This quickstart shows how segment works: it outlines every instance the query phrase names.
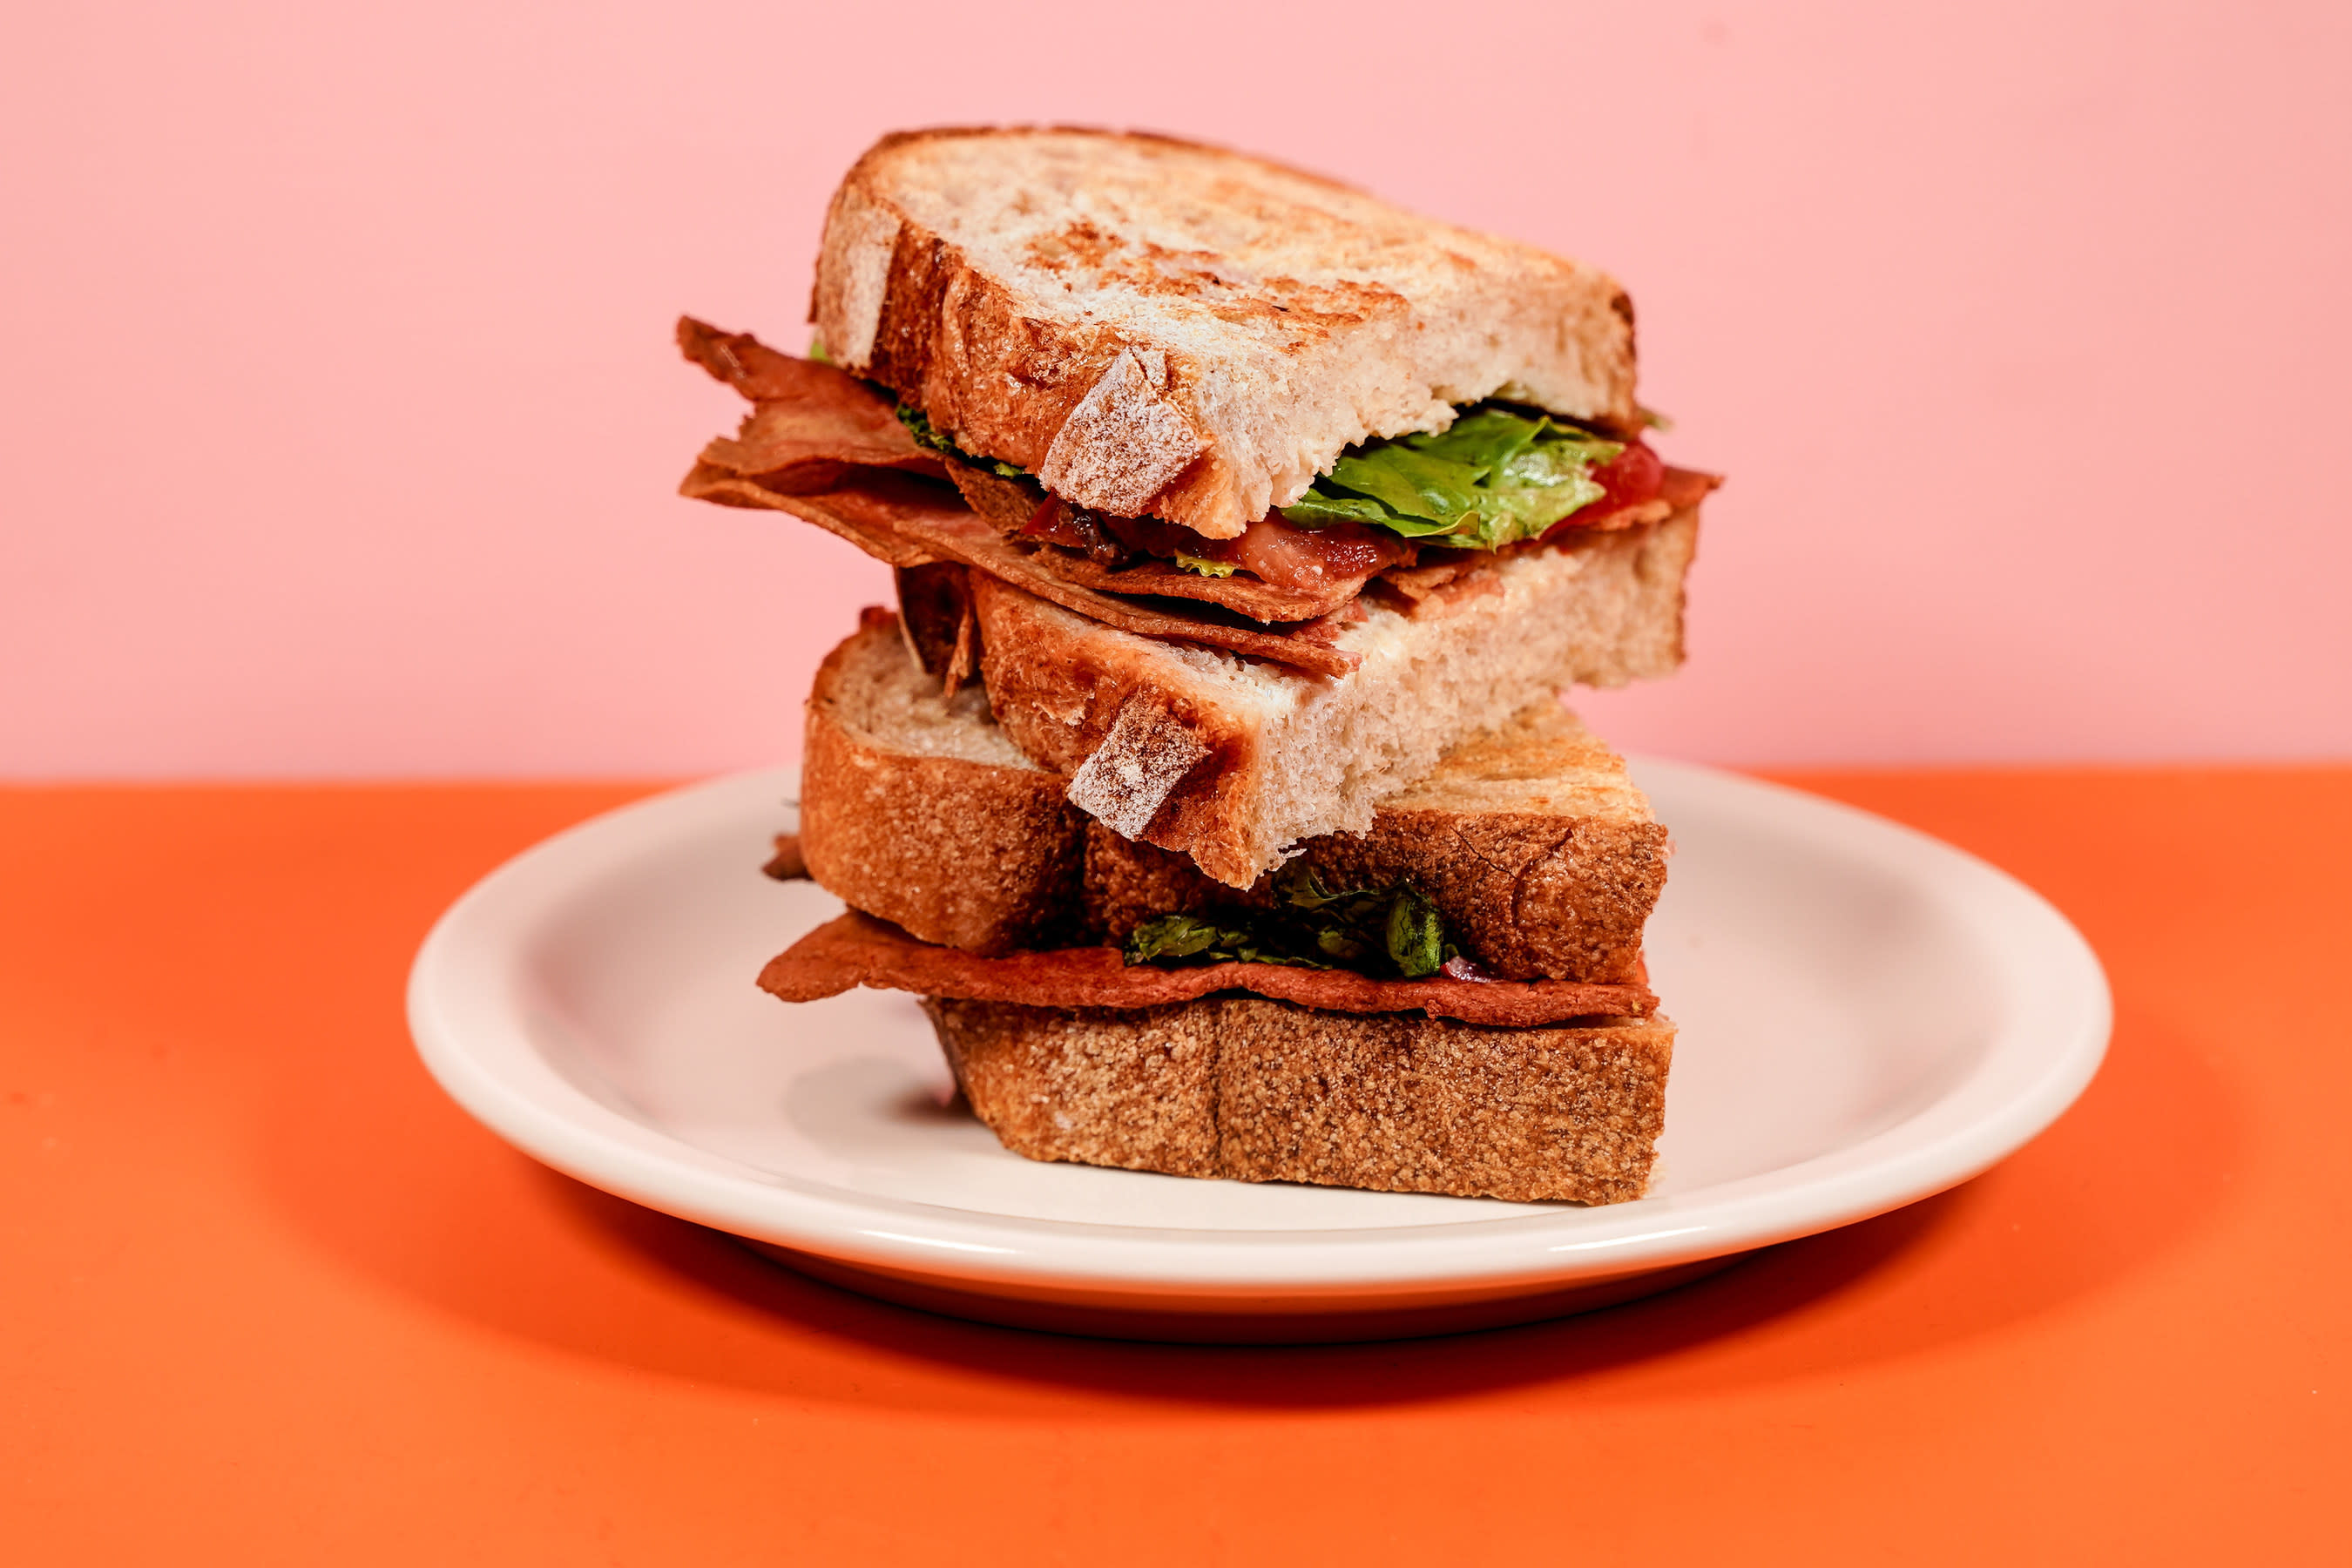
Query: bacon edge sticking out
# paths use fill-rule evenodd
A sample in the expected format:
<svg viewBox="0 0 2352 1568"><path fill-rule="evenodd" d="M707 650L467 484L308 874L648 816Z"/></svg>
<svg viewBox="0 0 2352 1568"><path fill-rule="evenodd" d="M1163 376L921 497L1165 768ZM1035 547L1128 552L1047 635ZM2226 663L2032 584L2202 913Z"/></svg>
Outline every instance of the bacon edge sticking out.
<svg viewBox="0 0 2352 1568"><path fill-rule="evenodd" d="M1319 1010L1359 1014L1415 1012L1486 1026L1529 1027L1594 1016L1645 1016L1656 1010L1656 997L1643 984L1595 984L1557 980L1514 982L1434 977L1412 981L1374 979L1342 970L1319 970L1261 963L1225 963L1189 968L1128 966L1115 947L1076 948L991 958L920 942L883 921L853 910L809 933L765 966L757 984L785 1002L814 1001L862 986L961 999L1018 1003L1031 1005L1131 1010L1196 999L1214 993L1241 990Z"/></svg>
<svg viewBox="0 0 2352 1568"><path fill-rule="evenodd" d="M1038 568L1033 556L1013 546L949 491L886 471L853 473L831 489L814 494L780 494L705 461L688 475L679 493L721 504L784 510L844 537L894 567L910 567L944 560L962 563L1095 621L1143 637L1207 645L1325 676L1343 676L1360 665L1362 656L1314 640L1322 623L1311 622L1289 631L1257 630L1155 610L1071 584Z"/></svg>

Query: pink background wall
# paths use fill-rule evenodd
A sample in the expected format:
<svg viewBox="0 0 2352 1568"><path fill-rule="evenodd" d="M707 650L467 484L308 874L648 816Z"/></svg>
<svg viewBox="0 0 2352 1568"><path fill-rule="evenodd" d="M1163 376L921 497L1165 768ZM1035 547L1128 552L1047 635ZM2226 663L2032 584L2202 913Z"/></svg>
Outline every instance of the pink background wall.
<svg viewBox="0 0 2352 1568"><path fill-rule="evenodd" d="M846 547L788 521L688 504L670 489L733 399L675 359L667 334L680 309L798 344L822 202L845 163L886 127L1014 118L1144 124L1242 144L1350 178L1415 206L1593 258L1626 279L1642 310L1646 399L1679 417L1669 455L1728 471L1694 587L1693 665L1675 681L1589 705L1622 744L1738 762L2300 757L2352 754L2352 521L2343 460L2352 412L2352 8L2337 5L855 5L110 4L14 7L0 45L0 772L19 776L682 773L787 755L812 666L885 579Z"/></svg>

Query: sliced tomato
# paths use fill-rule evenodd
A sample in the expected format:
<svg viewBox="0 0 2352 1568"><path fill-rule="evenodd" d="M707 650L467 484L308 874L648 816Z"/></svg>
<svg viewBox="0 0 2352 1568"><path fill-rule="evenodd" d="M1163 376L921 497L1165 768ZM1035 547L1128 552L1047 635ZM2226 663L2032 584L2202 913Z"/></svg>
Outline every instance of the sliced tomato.
<svg viewBox="0 0 2352 1568"><path fill-rule="evenodd" d="M1618 511L1657 499L1664 485L1664 466L1654 451L1640 439L1628 443L1614 459L1591 470L1591 477L1602 487L1603 496L1571 513L1546 533L1547 538L1598 521Z"/></svg>

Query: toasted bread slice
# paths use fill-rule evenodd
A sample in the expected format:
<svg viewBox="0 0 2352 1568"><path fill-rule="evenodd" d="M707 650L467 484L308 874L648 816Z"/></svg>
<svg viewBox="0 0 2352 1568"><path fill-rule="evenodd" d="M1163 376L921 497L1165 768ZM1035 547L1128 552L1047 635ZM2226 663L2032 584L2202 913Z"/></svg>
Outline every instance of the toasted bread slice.
<svg viewBox="0 0 2352 1568"><path fill-rule="evenodd" d="M939 130L887 136L855 164L832 201L818 261L812 317L835 362L897 390L968 451L1023 466L1059 496L1118 515L1155 515L1223 539L1297 497L1351 444L1449 426L1456 405L1497 395L1628 431L1635 419L1633 310L1621 286L1600 270L1517 243L1420 217L1334 182L1242 154L1162 137L1033 128Z"/></svg>
<svg viewBox="0 0 2352 1568"><path fill-rule="evenodd" d="M906 653L891 616L872 610L857 633L824 661L810 700L800 849L814 877L854 908L892 921L923 941L992 954L1069 942L1118 942L1151 915L1271 900L1264 883L1241 892L1205 878L1185 856L1124 839L1066 803L1067 780L1029 763L989 714L984 693L969 689L944 701ZM1639 984L1643 928L1665 880L1667 836L1618 757L1554 702L1545 700L1444 753L1431 772L1375 808L1366 835L1333 835L1307 843L1300 854L1329 887L1412 885L1434 901L1461 950L1496 978Z"/></svg>
<svg viewBox="0 0 2352 1568"><path fill-rule="evenodd" d="M809 700L801 801L800 853L811 876L852 904L930 941L989 954L1051 943L1076 921L1086 819L1065 800L1066 781L1026 760L989 716L984 690L971 685L943 697L940 679L924 672L888 611L868 609L858 633L835 648L821 667Z"/></svg>
<svg viewBox="0 0 2352 1568"><path fill-rule="evenodd" d="M1489 559L1408 611L1371 601L1333 639L1360 660L1349 674L1326 678L1114 630L992 579L974 577L983 674L996 718L1026 756L1072 777L1072 802L1124 835L1185 854L1211 879L1245 889L1299 843L1336 832L1368 832L1377 806L1427 773L1445 750L1576 683L1607 687L1671 672L1681 660L1683 577L1696 548L1696 511L1690 508L1657 523Z"/></svg>
<svg viewBox="0 0 2352 1568"><path fill-rule="evenodd" d="M1602 1205L1641 1197L1652 1174L1675 1029L1665 1017L1595 1019L1536 1028L1491 1028L1398 1015L1336 1015L1248 996L1215 998L1137 1011L1045 1008L998 1003L926 999L947 1058L972 1109L1010 1150L1028 1157L1187 1175Z"/></svg>
<svg viewBox="0 0 2352 1568"><path fill-rule="evenodd" d="M1669 837L1617 754L1554 701L1538 704L1444 753L1432 772L1375 808L1368 833L1334 833L1307 841L1297 854L1328 889L1412 885L1436 904L1455 943L1485 972L1503 980L1567 979L1599 984L1641 983L1643 929L1666 881ZM1115 942L1155 914L1271 902L1267 879L1244 895L1202 875L1185 856L1118 837L1097 822L1087 829L1084 902L1088 929Z"/></svg>

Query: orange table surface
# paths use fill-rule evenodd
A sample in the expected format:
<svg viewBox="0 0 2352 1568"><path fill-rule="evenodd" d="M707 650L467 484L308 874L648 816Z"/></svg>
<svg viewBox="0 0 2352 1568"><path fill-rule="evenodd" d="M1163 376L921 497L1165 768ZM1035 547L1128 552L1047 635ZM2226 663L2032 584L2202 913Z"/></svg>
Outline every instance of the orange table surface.
<svg viewBox="0 0 2352 1568"><path fill-rule="evenodd" d="M16 1563L496 1563L1629 1562L1633 1563L2352 1563L2352 1423L2347 1419L2352 1193L2352 770L1813 774L1795 782L1925 827L2010 868L2069 912L2109 966L2119 1021L2106 1069L2052 1131L1985 1177L1899 1214L1776 1248L1683 1290L1577 1320L1449 1339L1311 1350L1166 1347L1060 1338L931 1318L799 1279L716 1236L558 1178L502 1144L442 1098L413 1056L401 1015L405 967L432 919L475 877L546 833L639 792L614 786L0 791L0 1556Z"/></svg>

